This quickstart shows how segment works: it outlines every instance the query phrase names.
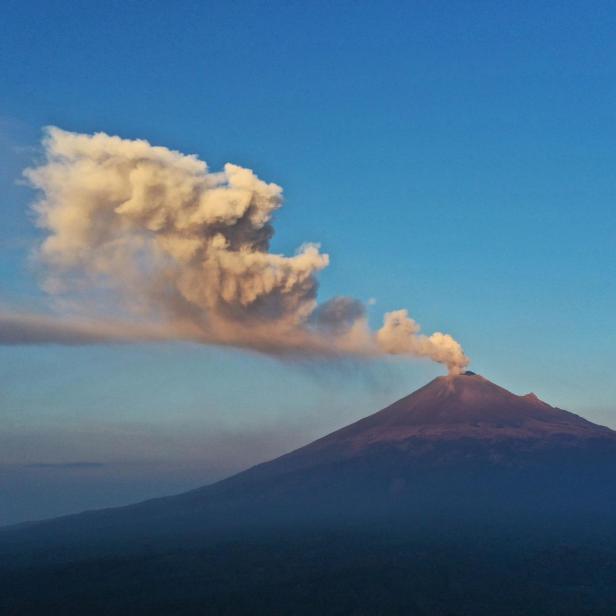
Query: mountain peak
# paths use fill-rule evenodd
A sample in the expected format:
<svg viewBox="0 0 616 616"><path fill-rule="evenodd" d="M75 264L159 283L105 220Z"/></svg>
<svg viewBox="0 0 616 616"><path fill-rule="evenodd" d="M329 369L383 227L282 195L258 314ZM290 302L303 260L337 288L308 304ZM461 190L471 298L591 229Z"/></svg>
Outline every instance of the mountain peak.
<svg viewBox="0 0 616 616"><path fill-rule="evenodd" d="M468 371L462 374L437 377L419 389L377 412L268 463L256 467L243 476L258 474L273 474L360 458L378 452L395 458L404 451L416 461L419 457L440 461L438 452L444 452L447 460L467 461L470 450L487 452L488 459L517 460L516 452L548 450L561 447L582 449L596 441L607 441L616 446L616 431L594 424L570 412L553 407L533 394L519 396L475 373Z"/></svg>
<svg viewBox="0 0 616 616"><path fill-rule="evenodd" d="M608 428L594 424L574 414L552 406L538 398L535 394L517 395L474 372L468 371L461 374L438 377L416 391L378 412L333 433L316 442L350 446L354 449L361 449L375 444L400 443L413 439L432 440L446 440L473 439L491 441L514 439L521 440L559 438L605 438L616 439L616 433Z"/></svg>

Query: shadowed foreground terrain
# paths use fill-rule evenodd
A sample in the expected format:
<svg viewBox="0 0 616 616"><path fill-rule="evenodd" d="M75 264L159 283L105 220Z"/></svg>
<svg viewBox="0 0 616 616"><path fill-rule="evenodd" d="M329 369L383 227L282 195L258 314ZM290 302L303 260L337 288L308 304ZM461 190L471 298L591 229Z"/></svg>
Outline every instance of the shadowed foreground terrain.
<svg viewBox="0 0 616 616"><path fill-rule="evenodd" d="M558 615L613 614L616 603L616 549L599 544L572 544L565 539L538 540L514 535L483 545L479 537L442 537L431 535L418 539L384 533L380 534L362 533L313 533L298 537L293 535L229 541L206 548L89 560L53 567L35 567L4 575L11 592L2 594L2 614L317 614L423 614L428 615L525 614Z"/></svg>
<svg viewBox="0 0 616 616"><path fill-rule="evenodd" d="M535 395L517 396L471 372L455 377L441 377L385 409L291 453L220 482L179 496L3 529L0 533L0 612L10 614L302 614L551 615L616 615L616 433L540 401Z"/></svg>

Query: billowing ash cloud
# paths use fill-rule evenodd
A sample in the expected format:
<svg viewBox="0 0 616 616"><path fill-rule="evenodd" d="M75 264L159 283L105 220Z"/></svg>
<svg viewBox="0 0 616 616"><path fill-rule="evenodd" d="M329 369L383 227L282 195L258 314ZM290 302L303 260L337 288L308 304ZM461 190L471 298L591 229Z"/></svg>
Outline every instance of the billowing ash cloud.
<svg viewBox="0 0 616 616"><path fill-rule="evenodd" d="M211 172L202 160L139 140L128 140L99 133L93 135L77 134L50 127L44 140L46 159L42 165L26 171L26 177L42 194L35 207L38 223L48 234L37 255L44 267L44 288L56 297L68 299L89 322L75 329L68 321L48 325L52 331L46 334L44 322L28 316L36 327L34 333L25 321L10 334L0 332L0 341L45 342L45 335L57 342L133 339L175 338L247 348L270 353L356 355L403 354L429 358L446 365L453 373L461 370L469 363L460 345L448 334L423 335L404 309L386 314L383 327L375 333L369 329L362 302L342 296L317 304L318 273L328 266L329 258L317 244L304 244L293 257L270 253L269 244L273 233L272 216L282 203L282 188L259 179L251 170L227 163L222 172ZM131 327L103 324L98 334L96 320L110 305L121 306L123 316L146 324L150 332L131 334Z"/></svg>

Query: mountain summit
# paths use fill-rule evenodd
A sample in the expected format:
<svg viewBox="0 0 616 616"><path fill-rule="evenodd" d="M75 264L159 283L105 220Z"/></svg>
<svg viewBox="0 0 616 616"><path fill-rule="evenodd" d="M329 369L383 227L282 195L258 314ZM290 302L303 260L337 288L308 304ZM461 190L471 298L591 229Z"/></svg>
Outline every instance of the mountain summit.
<svg viewBox="0 0 616 616"><path fill-rule="evenodd" d="M475 373L468 371L460 375L438 377L425 386L378 412L332 434L324 439L338 442L352 440L358 445L367 445L377 442L394 442L416 437L440 439L467 438L546 438L555 436L585 438L608 438L616 436L612 430L592 423L572 413L550 406L531 393L523 396L516 395Z"/></svg>
<svg viewBox="0 0 616 616"><path fill-rule="evenodd" d="M575 414L549 405L534 394L516 395L472 371L463 374L438 377L423 387L377 412L277 459L249 470L239 476L284 473L301 468L317 467L326 464L389 452L398 456L404 451L406 460L397 459L402 471L420 462L441 462L444 457L452 463L456 459L468 460L487 454L490 463L512 461L516 452L585 449L616 442L616 431L590 422ZM514 462L519 463L523 460L518 457Z"/></svg>

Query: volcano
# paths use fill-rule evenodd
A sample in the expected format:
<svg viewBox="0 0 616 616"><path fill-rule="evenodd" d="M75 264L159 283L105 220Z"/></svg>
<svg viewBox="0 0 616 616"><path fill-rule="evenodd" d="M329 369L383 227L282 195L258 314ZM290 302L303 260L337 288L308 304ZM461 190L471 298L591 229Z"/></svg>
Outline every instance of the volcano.
<svg viewBox="0 0 616 616"><path fill-rule="evenodd" d="M468 371L461 375L438 377L420 389L380 411L268 464L259 471L279 472L290 468L319 466L323 462L368 456L385 448L407 451L411 456L430 457L424 446L440 444L447 447L452 455L460 443L478 445L487 450L497 451L500 446L522 449L547 449L559 447L586 447L616 442L616 431L594 424L572 413L553 407L542 401L534 393L518 396L472 372ZM515 459L511 456L506 462L515 463Z"/></svg>
<svg viewBox="0 0 616 616"><path fill-rule="evenodd" d="M58 569L70 563L95 563L91 576L100 576L102 563L128 562L138 578L175 592L161 576L171 557L192 597L209 593L209 598L230 592L250 595L245 613L254 613L251 593L263 590L253 579L254 569L236 572L255 555L246 547L261 543L265 561L257 560L275 579L291 566L287 583L302 586L306 568L319 579L322 563L336 557L352 578L376 552L381 559L402 558L405 567L417 566L416 553L405 553L411 537L426 547L425 566L434 569L432 547L456 545L455 559L477 558L483 570L488 560L497 572L501 562L483 552L476 556L477 545L503 551L499 558L522 559L528 569L528 546L544 542L549 554L565 540L570 549L586 549L594 567L606 557L611 564L604 573L612 580L616 573L616 432L543 402L535 394L516 395L470 371L460 375L440 377L384 409L287 454L216 483L186 493L119 508L95 511L0 530L0 558L21 567L17 586L31 583L32 563L45 563L50 596L56 596ZM213 587L196 582L189 554L197 547L208 556L197 565L214 577L212 561L229 573ZM323 533L352 533L340 556L323 537ZM379 605L363 613L414 613L407 604L394 601L391 612ZM600 587L596 614L604 614L598 607L616 598L616 593ZM566 614L568 607L585 605L557 597L555 613ZM95 614L100 591L89 591L88 610ZM484 613L473 604L468 612L430 610L416 613ZM540 577L561 566L560 555L546 569L536 573ZM491 603L487 614L516 614ZM157 563L154 572L144 565L144 552ZM299 546L292 556L281 550L281 543ZM126 581L114 579L113 588L124 594ZM289 613L303 613L290 597ZM360 555L358 549L369 544L374 551ZM265 613L275 613L267 594ZM73 604L77 613L84 608L82 599ZM143 597L131 607L136 614ZM84 564L77 567L81 584ZM408 581L400 581L403 597ZM237 608L219 613L244 613ZM227 548L238 557L229 559Z"/></svg>
<svg viewBox="0 0 616 616"><path fill-rule="evenodd" d="M512 512L537 509L541 514L614 508L612 474L616 468L616 432L541 401L535 394L516 395L471 371L459 375L438 377L420 389L377 412L294 451L218 482L180 495L156 499L120 508L96 511L23 525L4 532L4 536L19 534L26 540L51 536L61 544L64 537L88 541L100 526L106 536L140 537L179 532L213 534L234 530L269 526L358 522L376 516L409 519L428 519L455 511L455 516L481 514L490 509Z"/></svg>

